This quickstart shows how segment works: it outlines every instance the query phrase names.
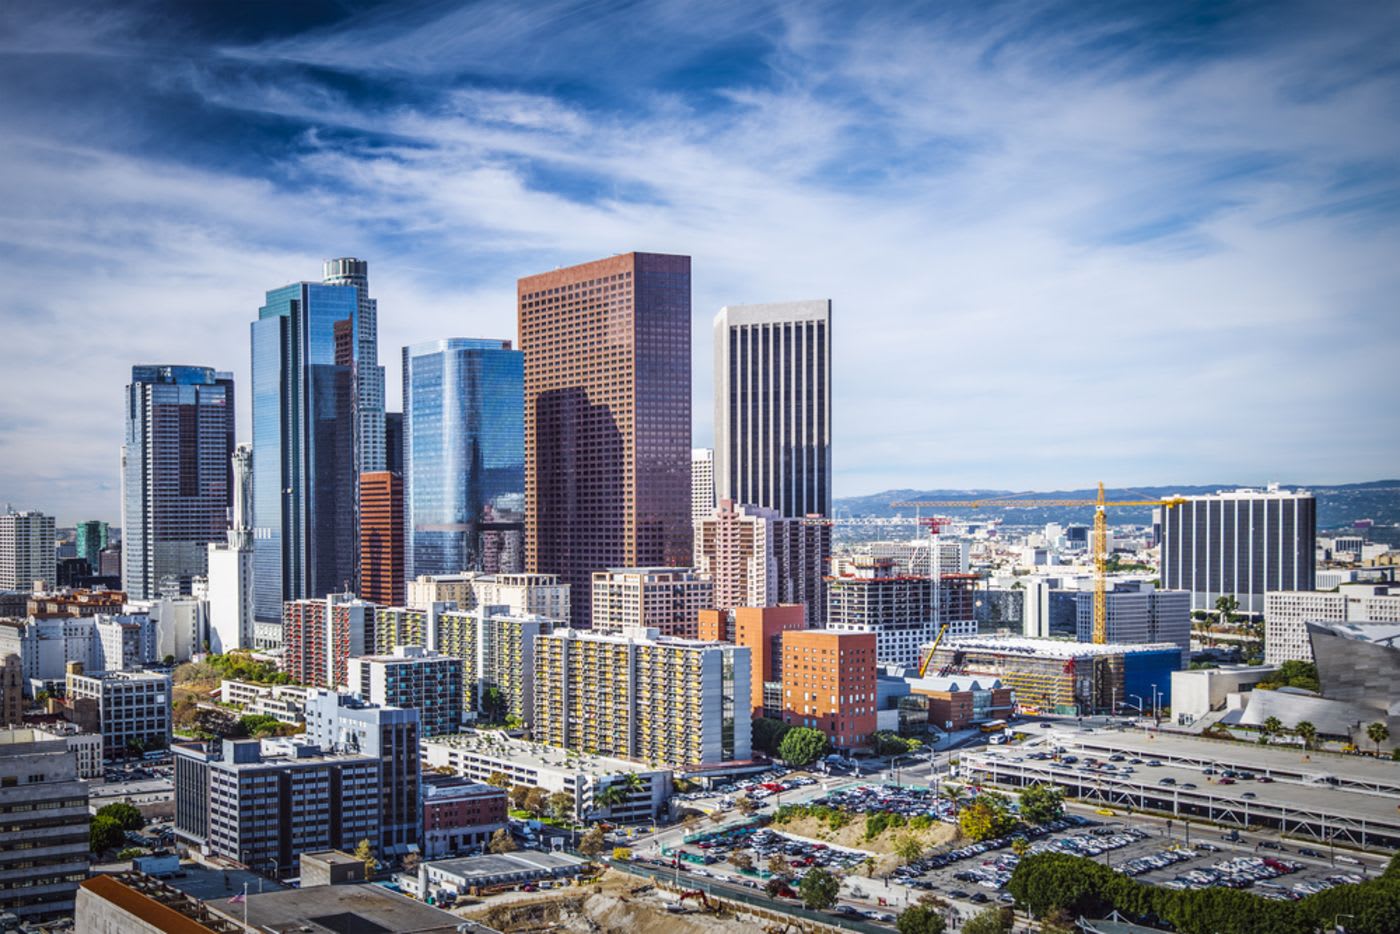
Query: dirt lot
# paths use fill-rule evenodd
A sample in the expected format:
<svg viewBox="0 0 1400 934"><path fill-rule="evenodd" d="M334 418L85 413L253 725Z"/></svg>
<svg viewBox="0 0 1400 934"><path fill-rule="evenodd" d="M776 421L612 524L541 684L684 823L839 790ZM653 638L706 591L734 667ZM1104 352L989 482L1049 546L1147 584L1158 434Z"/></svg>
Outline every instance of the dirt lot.
<svg viewBox="0 0 1400 934"><path fill-rule="evenodd" d="M938 821L924 831L904 827L887 829L873 839L866 840L864 820L857 820L833 832L824 821L818 818L805 817L780 824L776 822L770 825L770 829L782 833L814 840L850 849L862 850L876 855L879 862L875 873L884 874L900 865L900 859L894 855L895 841L905 834L912 834L921 840L926 851L953 840L959 831L952 825Z"/></svg>
<svg viewBox="0 0 1400 934"><path fill-rule="evenodd" d="M592 934L603 932L635 932L639 934L744 934L785 928L756 916L724 910L717 913L705 912L693 902L690 913L676 915L665 910L664 904L676 901L672 893L660 893L654 885L626 874L608 871L599 883L504 901L493 899L491 904L476 906L461 912L462 917L488 925L509 934L550 930ZM800 922L786 927L789 932L801 930Z"/></svg>

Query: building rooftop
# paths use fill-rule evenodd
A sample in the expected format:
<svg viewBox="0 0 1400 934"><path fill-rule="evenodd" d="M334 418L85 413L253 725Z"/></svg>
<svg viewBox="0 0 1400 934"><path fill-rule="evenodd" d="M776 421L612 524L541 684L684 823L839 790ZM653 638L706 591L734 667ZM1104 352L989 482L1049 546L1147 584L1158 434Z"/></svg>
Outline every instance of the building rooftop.
<svg viewBox="0 0 1400 934"><path fill-rule="evenodd" d="M124 874L120 876L98 875L80 882L80 888L118 908L147 925L150 930L179 934L233 934L243 928L226 920L210 917L197 902L170 887L139 874Z"/></svg>
<svg viewBox="0 0 1400 934"><path fill-rule="evenodd" d="M620 774L665 771L645 764L612 757L587 754L509 737L503 731L472 731L461 733L423 738L423 745L447 746L499 759L507 759L513 763L528 768L538 768L584 773L597 777Z"/></svg>
<svg viewBox="0 0 1400 934"><path fill-rule="evenodd" d="M1057 639L1044 639L1010 636L958 636L947 639L942 647L969 650L981 650L1028 656L1036 656L1065 659L1095 655L1128 654L1148 652L1181 652L1181 647L1174 643L1121 643L1099 644Z"/></svg>
<svg viewBox="0 0 1400 934"><path fill-rule="evenodd" d="M520 872L548 873L560 869L570 869L583 866L587 861L564 853L552 852L519 851L510 853L486 855L431 862L430 867L462 878L470 885L473 879L483 878L487 879Z"/></svg>
<svg viewBox="0 0 1400 934"><path fill-rule="evenodd" d="M241 920L245 910L250 928L256 931L300 931L312 934L455 934L461 921L458 917L373 884L332 885L261 894L250 892L245 903L230 903L228 898L209 902L210 909L232 920Z"/></svg>

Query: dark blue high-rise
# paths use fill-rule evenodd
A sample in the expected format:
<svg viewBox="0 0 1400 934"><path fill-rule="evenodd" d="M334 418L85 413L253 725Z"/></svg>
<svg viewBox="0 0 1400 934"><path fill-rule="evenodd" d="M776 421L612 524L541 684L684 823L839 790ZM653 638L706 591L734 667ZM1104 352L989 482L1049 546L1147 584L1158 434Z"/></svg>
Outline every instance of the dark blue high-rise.
<svg viewBox="0 0 1400 934"><path fill-rule="evenodd" d="M407 576L468 571L520 571L523 566L524 473L523 356L508 340L456 339L424 342L403 348L403 453L405 484L405 560Z"/></svg>
<svg viewBox="0 0 1400 934"><path fill-rule="evenodd" d="M257 320L251 324L253 430L254 612L258 621L280 621L283 601L324 595L354 586L357 562L356 505L357 488L356 371L362 342L358 339L360 290L357 285L300 282L267 292Z"/></svg>

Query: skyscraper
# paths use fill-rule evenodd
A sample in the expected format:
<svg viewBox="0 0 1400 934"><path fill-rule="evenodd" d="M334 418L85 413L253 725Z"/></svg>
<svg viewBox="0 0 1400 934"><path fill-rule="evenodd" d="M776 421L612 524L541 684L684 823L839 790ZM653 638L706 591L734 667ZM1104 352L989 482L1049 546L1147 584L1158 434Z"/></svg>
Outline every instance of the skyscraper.
<svg viewBox="0 0 1400 934"><path fill-rule="evenodd" d="M357 562L356 512L357 498L355 400L360 292L357 286L300 282L267 292L257 320L251 324L254 469L254 607L257 621L278 621L284 601L341 591L354 582Z"/></svg>
<svg viewBox="0 0 1400 934"><path fill-rule="evenodd" d="M403 476L404 470L404 417L402 412L385 412L385 469Z"/></svg>
<svg viewBox="0 0 1400 934"><path fill-rule="evenodd" d="M525 356L506 340L446 339L411 345L403 349L404 452L406 524L405 555L408 577L468 571L521 571L524 558L524 428L521 415Z"/></svg>
<svg viewBox="0 0 1400 934"><path fill-rule="evenodd" d="M55 518L36 511L7 511L0 514L0 590L31 592L35 581L53 582L56 576L55 537Z"/></svg>
<svg viewBox="0 0 1400 934"><path fill-rule="evenodd" d="M360 480L360 538L359 563L360 595L371 602L393 606L403 606L405 585L403 485L400 475L386 470L362 474Z"/></svg>
<svg viewBox="0 0 1400 934"><path fill-rule="evenodd" d="M591 573L607 567L681 566L691 561L690 488L690 257L674 255L630 253L518 280L520 346L524 354L525 463L527 570L559 574L572 588L574 622L591 620Z"/></svg>
<svg viewBox="0 0 1400 934"><path fill-rule="evenodd" d="M77 523L75 529L76 556L86 561L92 573L96 573L100 563L100 553L109 543L109 528L108 523L96 520L90 520Z"/></svg>
<svg viewBox="0 0 1400 934"><path fill-rule="evenodd" d="M775 509L786 517L831 516L831 301L818 300L723 307L714 320L715 358L715 482L717 498Z"/></svg>
<svg viewBox="0 0 1400 934"><path fill-rule="evenodd" d="M1186 502L1162 510L1160 563L1162 588L1192 592L1192 610L1214 610L1217 598L1234 597L1243 613L1263 613L1266 593L1280 591L1309 591L1315 588L1316 500L1310 492L1281 490L1275 484L1266 490L1242 489L1186 498Z"/></svg>
<svg viewBox="0 0 1400 934"><path fill-rule="evenodd" d="M190 593L192 578L206 574L208 544L224 539L231 500L230 488L234 399L232 376L206 367L182 366L135 366L126 393L126 432L122 452L123 474L122 517L123 547L123 586L132 599L147 600L159 597L163 586L177 585L180 593Z"/></svg>
<svg viewBox="0 0 1400 934"><path fill-rule="evenodd" d="M234 481L232 519L225 543L210 543L208 555L208 607L210 652L223 653L236 649L252 649L254 645L252 508L252 448L245 444L237 447L232 460Z"/></svg>
<svg viewBox="0 0 1400 934"><path fill-rule="evenodd" d="M377 300L369 298L367 261L349 257L327 260L324 264L323 284L355 287L358 292L357 315L354 329L355 337L354 369L357 460L355 465L358 473L386 470L385 385L384 367L378 365L377 346Z"/></svg>

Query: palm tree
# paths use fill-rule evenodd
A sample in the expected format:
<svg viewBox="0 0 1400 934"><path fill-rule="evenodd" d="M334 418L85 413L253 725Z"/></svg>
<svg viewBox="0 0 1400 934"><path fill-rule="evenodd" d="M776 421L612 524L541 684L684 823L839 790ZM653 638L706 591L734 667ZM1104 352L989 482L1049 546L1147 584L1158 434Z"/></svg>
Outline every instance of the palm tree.
<svg viewBox="0 0 1400 934"><path fill-rule="evenodd" d="M610 812L612 808L620 804L625 800L627 793L622 785L613 784L607 786L600 792L594 796L595 811L600 810L606 810Z"/></svg>
<svg viewBox="0 0 1400 934"><path fill-rule="evenodd" d="M1274 716L1270 716L1260 725L1260 732L1264 737L1266 742L1269 737L1279 734L1283 729L1283 725L1280 719Z"/></svg>
<svg viewBox="0 0 1400 934"><path fill-rule="evenodd" d="M942 795L947 798L956 806L962 795L962 790L958 785L952 784L945 784L942 788Z"/></svg>
<svg viewBox="0 0 1400 934"><path fill-rule="evenodd" d="M1370 740L1376 744L1376 754L1379 758L1380 752L1380 745L1388 739L1390 735L1390 731L1385 723L1377 721L1369 725L1366 730L1367 735Z"/></svg>
<svg viewBox="0 0 1400 934"><path fill-rule="evenodd" d="M1294 728L1294 733L1303 741L1305 749L1311 749L1317 737L1317 728L1309 721L1304 720L1296 724Z"/></svg>

